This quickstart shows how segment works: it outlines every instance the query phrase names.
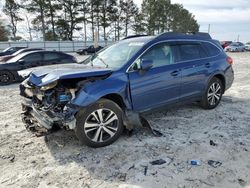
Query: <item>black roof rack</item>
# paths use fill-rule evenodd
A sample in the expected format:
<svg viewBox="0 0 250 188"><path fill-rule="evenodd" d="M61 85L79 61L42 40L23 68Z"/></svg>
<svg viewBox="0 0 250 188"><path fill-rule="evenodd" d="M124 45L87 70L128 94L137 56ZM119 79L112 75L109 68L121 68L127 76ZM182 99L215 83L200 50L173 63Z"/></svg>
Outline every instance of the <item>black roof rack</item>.
<svg viewBox="0 0 250 188"><path fill-rule="evenodd" d="M131 35L129 36L128 36L122 39L123 40L130 39L131 38L142 37L149 36L147 35Z"/></svg>
<svg viewBox="0 0 250 188"><path fill-rule="evenodd" d="M186 33L170 32L167 32L160 34L155 38L173 38L182 37L189 36L193 38L196 38L194 37L201 39L212 39L209 33L199 32L190 32Z"/></svg>

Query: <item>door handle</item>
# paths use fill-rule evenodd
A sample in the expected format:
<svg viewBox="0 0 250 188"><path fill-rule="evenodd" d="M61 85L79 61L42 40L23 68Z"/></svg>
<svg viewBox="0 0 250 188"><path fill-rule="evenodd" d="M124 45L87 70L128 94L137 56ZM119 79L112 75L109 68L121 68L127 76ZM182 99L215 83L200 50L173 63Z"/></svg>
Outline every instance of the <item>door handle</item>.
<svg viewBox="0 0 250 188"><path fill-rule="evenodd" d="M179 71L177 70L174 71L170 74L173 76L177 76L179 73Z"/></svg>
<svg viewBox="0 0 250 188"><path fill-rule="evenodd" d="M210 66L210 63L206 63L205 66L206 68L210 68L211 64Z"/></svg>

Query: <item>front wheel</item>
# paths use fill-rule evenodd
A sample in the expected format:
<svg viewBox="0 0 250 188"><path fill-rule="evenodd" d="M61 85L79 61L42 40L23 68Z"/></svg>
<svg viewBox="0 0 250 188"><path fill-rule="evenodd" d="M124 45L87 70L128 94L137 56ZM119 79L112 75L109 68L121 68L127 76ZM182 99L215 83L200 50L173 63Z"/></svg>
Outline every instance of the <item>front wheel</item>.
<svg viewBox="0 0 250 188"><path fill-rule="evenodd" d="M123 118L123 113L121 109L117 104L110 100L105 99L101 99L95 103L87 108L79 112L76 116L76 125L75 132L78 139L84 144L88 146L97 148L98 147L103 147L111 144L117 140L122 133L123 129L123 123L122 116Z"/></svg>
<svg viewBox="0 0 250 188"><path fill-rule="evenodd" d="M0 85L7 85L12 83L14 79L14 78L10 72L6 71L0 71Z"/></svg>
<svg viewBox="0 0 250 188"><path fill-rule="evenodd" d="M201 106L206 109L212 109L216 107L220 102L222 97L223 92L223 88L224 88L222 83L220 79L216 78L212 78L209 83L207 87L206 91L203 97L201 102Z"/></svg>

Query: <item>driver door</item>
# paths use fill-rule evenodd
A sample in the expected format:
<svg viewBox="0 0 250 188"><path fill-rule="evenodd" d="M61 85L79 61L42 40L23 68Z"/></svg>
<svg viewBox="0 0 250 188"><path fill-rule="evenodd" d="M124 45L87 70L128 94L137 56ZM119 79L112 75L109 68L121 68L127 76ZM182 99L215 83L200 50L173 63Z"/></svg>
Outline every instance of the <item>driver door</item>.
<svg viewBox="0 0 250 188"><path fill-rule="evenodd" d="M174 56L175 52L175 47L170 45L167 43L162 43L156 45L152 47L143 54L132 66L128 73L130 82L130 88L133 106L134 111L146 111L151 109L160 107L170 103L178 102L180 93L181 77L181 70L178 64L175 64L175 60ZM153 67L146 71L140 69L140 63L143 59L153 61Z"/></svg>

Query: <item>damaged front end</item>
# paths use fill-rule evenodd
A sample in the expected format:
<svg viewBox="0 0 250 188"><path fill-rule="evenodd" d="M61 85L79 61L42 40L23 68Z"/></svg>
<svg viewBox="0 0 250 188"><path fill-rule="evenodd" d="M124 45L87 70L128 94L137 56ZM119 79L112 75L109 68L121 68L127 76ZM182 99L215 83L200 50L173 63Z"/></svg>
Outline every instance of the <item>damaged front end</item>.
<svg viewBox="0 0 250 188"><path fill-rule="evenodd" d="M27 129L31 131L38 132L48 132L59 126L61 128L74 129L75 125L75 119L74 115L78 110L77 106L70 104L70 101L75 98L76 92L77 92L77 88L68 87L58 81L55 81L45 86L39 87L33 85L26 79L20 86L20 93L23 97L22 106L23 111L22 115L22 119L25 124Z"/></svg>
<svg viewBox="0 0 250 188"><path fill-rule="evenodd" d="M106 78L108 76L97 76L68 79L60 79L45 83L41 80L45 77L36 77L35 75L31 75L31 76L20 84L20 94L23 98L22 105L23 114L22 112L22 119L25 124L26 128L31 131L42 135L50 132L57 128L61 128L73 130L75 127L76 122L75 115L80 109L81 107L77 105L72 103L72 102L81 91L85 84L93 82L97 80Z"/></svg>

